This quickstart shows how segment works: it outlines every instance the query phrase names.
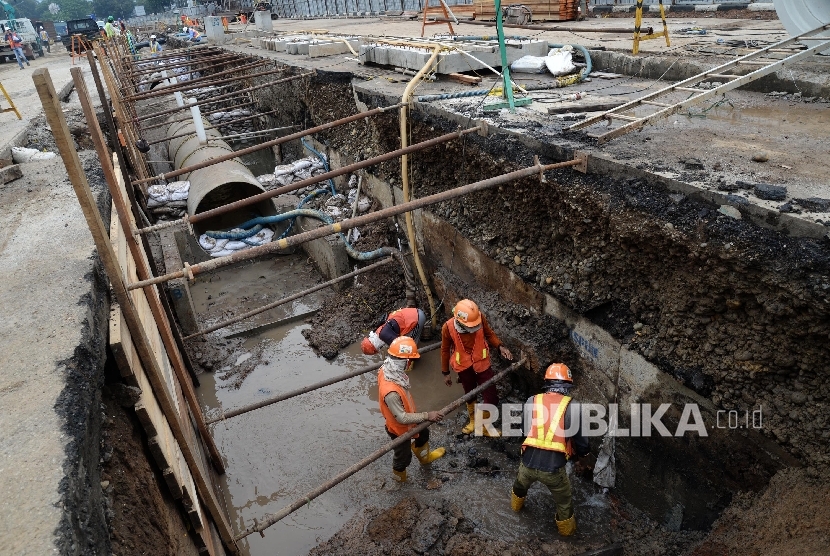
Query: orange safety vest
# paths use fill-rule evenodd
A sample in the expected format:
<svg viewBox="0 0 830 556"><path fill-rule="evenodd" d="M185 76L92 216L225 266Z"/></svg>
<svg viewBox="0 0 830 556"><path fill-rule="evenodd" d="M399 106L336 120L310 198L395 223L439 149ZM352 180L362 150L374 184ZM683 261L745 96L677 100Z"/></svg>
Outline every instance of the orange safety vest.
<svg viewBox="0 0 830 556"><path fill-rule="evenodd" d="M533 419L527 437L522 446L522 450L528 446L546 450L563 452L568 460L574 453L570 439L565 439L563 435L565 428L565 412L572 398L553 392L534 395L534 406ZM547 416L546 421L541 418Z"/></svg>
<svg viewBox="0 0 830 556"><path fill-rule="evenodd" d="M379 400L380 410L386 421L386 427L389 431L397 436L404 434L417 425L413 424L402 424L397 421L385 401L386 395L392 392L396 392L400 397L403 402L404 411L408 413L414 413L416 410L415 405L410 392L394 382L385 379L383 371L383 367L381 367L378 374Z"/></svg>
<svg viewBox="0 0 830 556"><path fill-rule="evenodd" d="M9 42L11 47L13 48L17 48L22 47L23 43L22 44L22 40L16 40L15 38L17 35L13 33L9 35Z"/></svg>
<svg viewBox="0 0 830 556"><path fill-rule="evenodd" d="M474 332L474 344L471 352L467 352L465 348L460 335L454 325L454 318L450 318L446 323L455 347L455 351L450 360L450 365L455 372L460 372L472 366L475 372L479 373L485 371L491 367L489 352L489 346L484 335L483 327Z"/></svg>
<svg viewBox="0 0 830 556"><path fill-rule="evenodd" d="M418 324L418 309L414 308L404 308L394 311L389 314L387 321L394 320L398 323L400 331L399 335L404 336L416 328ZM375 333L379 335L386 323L384 323L376 329Z"/></svg>

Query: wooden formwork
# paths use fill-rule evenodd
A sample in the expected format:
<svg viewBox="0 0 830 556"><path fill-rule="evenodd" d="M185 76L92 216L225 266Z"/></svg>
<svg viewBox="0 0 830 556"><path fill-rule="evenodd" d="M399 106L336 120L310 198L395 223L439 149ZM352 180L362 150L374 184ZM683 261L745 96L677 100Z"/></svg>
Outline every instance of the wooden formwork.
<svg viewBox="0 0 830 556"><path fill-rule="evenodd" d="M532 21L567 21L576 20L578 15L578 0L528 0L521 2L521 5L529 9L532 15ZM496 17L495 6L492 0L474 0L475 12L475 18L479 20L494 20Z"/></svg>

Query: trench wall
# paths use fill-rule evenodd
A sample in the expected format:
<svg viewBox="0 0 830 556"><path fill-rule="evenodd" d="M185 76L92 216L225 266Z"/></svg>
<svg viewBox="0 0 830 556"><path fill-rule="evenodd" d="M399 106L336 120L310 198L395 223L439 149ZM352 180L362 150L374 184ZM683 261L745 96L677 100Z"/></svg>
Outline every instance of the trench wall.
<svg viewBox="0 0 830 556"><path fill-rule="evenodd" d="M700 404L710 438L619 439L619 489L658 519L681 512L683 527L706 527L735 490L761 488L781 465L824 466L829 463L824 429L830 392L825 382L830 356L823 346L830 335L827 240L812 229L759 217L766 228L745 220L734 220L717 212L718 202L677 184L600 159L585 177L566 169L549 175L547 185L533 177L415 213L420 245L444 308L465 294L480 300L500 333L529 353L537 372L553 358L567 356L547 331L565 323L573 350L579 351L580 392L587 401L611 401L618 382L617 398L624 409L628 401L675 404L665 420L672 431L684 402ZM413 155L411 180L418 197L530 165L535 153L548 163L570 157L570 150L492 129L489 138L473 136ZM350 75L319 72L308 86L290 82L264 100L264 108L284 107L275 120L281 124L316 125L348 115L363 106L386 105L390 101L353 86ZM334 166L399 148L397 114L343 126L318 135ZM399 161L370 167L363 184L384 207L401 201ZM435 112L412 111L412 144L455 129L455 123ZM765 412L761 431L716 429L718 410L752 411L761 408Z"/></svg>

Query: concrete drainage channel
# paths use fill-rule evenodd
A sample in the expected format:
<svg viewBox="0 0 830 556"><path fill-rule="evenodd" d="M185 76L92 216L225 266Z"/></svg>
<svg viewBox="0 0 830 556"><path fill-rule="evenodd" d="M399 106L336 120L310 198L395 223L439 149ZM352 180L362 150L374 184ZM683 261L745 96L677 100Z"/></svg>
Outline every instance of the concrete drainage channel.
<svg viewBox="0 0 830 556"><path fill-rule="evenodd" d="M225 464L225 473L214 479L241 549L249 554L364 553L374 546L407 546L424 553L520 548L529 553L577 553L601 549L659 553L692 551L738 493L762 491L779 471L802 467L811 479L828 476L826 418L830 393L823 379L830 357L825 346L830 333L827 243L822 228L757 206L743 208L741 220L722 214L720 195L594 154L581 155L570 142L557 144L467 119L441 106L418 106L409 112L409 181L424 204L413 211L416 245L410 244L400 206L405 203L399 158L371 159L400 149L398 110L373 110L397 105L401 96L353 81L352 75L272 64L273 75L239 78L205 95L198 119L207 131L158 124L182 117L170 95L120 101L138 124L126 134L134 185L147 196L152 223L140 223L159 268L155 278L126 288L164 282L189 361L200 374L199 400ZM377 410L377 388L372 372L230 419L223 412L381 360L362 355L355 344L381 314L405 305L415 249L419 249L440 324L459 298L476 299L502 340L528 362L498 386L503 400L519 404L541 387L541 371L552 361L566 361L575 372L578 400L619 407L620 422L631 431L632 404L670 404L662 419L671 436L615 438L616 483L610 491L572 473L580 535L565 543L554 532L550 497L533 491L529 511L514 516L508 503L522 438L492 440L461 435L458 413L433 428L433 444L446 446L449 454L402 486L391 482L388 455L260 535L249 535L266 515L284 507L386 442ZM411 375L418 406L436 410L462 395L461 386L442 387L437 352L424 356ZM209 257L203 239L239 241L206 231L228 229L257 217L276 241L243 245L222 257ZM249 143L241 146L226 138L232 150L272 141L247 168L234 161L233 180L211 160L219 151L193 155L209 143L240 133ZM178 54L200 87L211 87L210 75L253 59L208 49L195 51L223 62L196 73L198 58L192 51ZM525 168L537 169L464 196L431 198L462 184L481 183ZM381 253L399 258L363 274L354 253ZM141 95L163 86L161 77L132 65ZM246 102L245 127L223 131L223 116ZM191 181L186 208L159 179ZM352 277L291 302L279 302L302 289L352 273ZM706 432L683 432L691 405L698 408ZM362 219L356 233L323 235L351 217ZM429 313L430 302L419 285L414 301ZM583 169L541 167L574 159ZM248 311L250 318L206 332ZM185 211L194 233L178 224ZM231 549L224 537L212 550ZM306 140L301 130L321 127ZM277 172L258 174L273 163ZM165 136L193 133L167 142ZM259 204L243 202L255 194Z"/></svg>

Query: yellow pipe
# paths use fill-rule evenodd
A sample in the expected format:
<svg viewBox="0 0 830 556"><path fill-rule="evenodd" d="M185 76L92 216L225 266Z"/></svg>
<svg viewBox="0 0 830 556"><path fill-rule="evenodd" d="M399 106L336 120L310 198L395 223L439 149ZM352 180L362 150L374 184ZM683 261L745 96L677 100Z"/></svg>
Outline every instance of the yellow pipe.
<svg viewBox="0 0 830 556"><path fill-rule="evenodd" d="M401 148L406 148L408 144L408 109L412 99L414 91L418 83L434 64L443 46L439 44L427 44L423 47L432 47L433 52L426 63L407 85L402 96L402 102L406 104L400 108L400 128ZM405 220L408 240L412 248L413 258L430 307L432 328L434 332L437 327L437 310L418 251L414 226L411 212L405 212ZM404 202L410 202L410 193L408 173L408 155L404 154L401 158L401 169L402 185Z"/></svg>

